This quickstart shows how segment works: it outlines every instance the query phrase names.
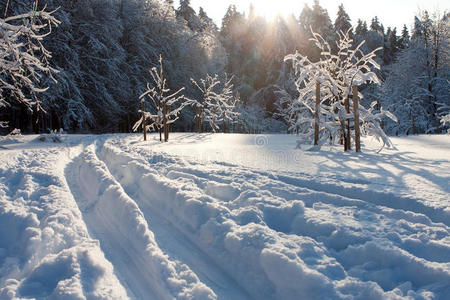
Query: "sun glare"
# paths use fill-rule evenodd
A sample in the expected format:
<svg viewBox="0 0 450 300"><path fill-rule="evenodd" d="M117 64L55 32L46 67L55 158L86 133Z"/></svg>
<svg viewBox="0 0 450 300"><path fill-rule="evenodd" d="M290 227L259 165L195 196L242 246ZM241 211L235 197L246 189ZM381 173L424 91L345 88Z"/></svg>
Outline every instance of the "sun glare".
<svg viewBox="0 0 450 300"><path fill-rule="evenodd" d="M262 16L267 19L271 19L277 16L277 15L286 16L292 13L299 13L296 11L294 12L292 8L292 1L286 0L279 0L275 1L271 0L259 0L253 2L254 7L257 14Z"/></svg>

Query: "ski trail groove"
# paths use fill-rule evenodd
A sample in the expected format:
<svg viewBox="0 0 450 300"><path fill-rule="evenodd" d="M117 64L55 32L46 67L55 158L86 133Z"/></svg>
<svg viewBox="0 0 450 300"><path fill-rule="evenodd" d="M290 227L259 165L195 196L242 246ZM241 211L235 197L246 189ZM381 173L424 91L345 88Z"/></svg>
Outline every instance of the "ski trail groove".
<svg viewBox="0 0 450 300"><path fill-rule="evenodd" d="M265 226L267 231L273 230L288 235L294 240L297 236L312 238L321 247L326 246L325 254L337 260L345 272L363 281L375 281L387 291L395 287L396 281L373 275L363 275L366 261L356 258L367 257L381 273L393 265L397 266L390 276L412 283L418 288L440 281L444 282L450 279L450 246L445 238L450 234L448 212L438 208L429 207L417 200L384 192L372 191L356 186L345 187L339 186L339 182L317 181L297 176L285 175L272 176L270 173L236 166L232 167L213 162L204 163L200 162L191 163L189 159L151 152L109 139L104 148L105 154L103 158L110 156L107 164L122 184L134 190L136 187L124 168L130 167L133 173L143 178L138 185L145 191L145 182L158 192L148 190L148 194L165 199L176 199L169 204L160 201L161 209L171 215L184 206L178 207L180 201L189 202L189 196L181 196L181 193L188 193L195 188L198 192L196 198L204 202L212 201L236 212L226 217L235 221L242 229L250 222L255 222ZM418 242L424 231L435 236L434 240ZM190 223L194 230L198 230L197 224L203 224L208 217L201 216L202 219ZM253 207L249 212L250 219L244 214L240 214L246 206ZM299 200L304 203L304 211L296 206ZM408 269L407 275L398 273L397 270ZM418 277L414 275L420 271L424 276ZM392 232L387 232L382 228L391 228ZM428 262L432 262L435 266L431 269ZM244 253L233 253L233 255L244 255ZM157 184L147 182L158 180ZM281 204L282 209L275 207ZM424 245L425 249L417 248ZM177 198L186 197L182 200Z"/></svg>
<svg viewBox="0 0 450 300"><path fill-rule="evenodd" d="M170 219L166 218L158 209L152 205L151 198L141 192L139 188L133 185L133 180L127 177L127 171L125 165L120 165L119 170L108 162L107 155L103 150L103 146L97 147L97 157L103 162L117 182L121 184L127 194L130 195L140 208L159 246L171 259L183 262L198 276L200 280L213 290L219 299L251 299L250 295L212 259L194 243L179 230L176 225L172 223ZM120 162L121 158L115 157Z"/></svg>
<svg viewBox="0 0 450 300"><path fill-rule="evenodd" d="M66 171L67 181L81 211L90 233L94 238L98 239L107 259L113 264L119 279L126 288L131 298L142 299L214 299L217 298L213 291L200 281L196 275L185 265L177 261L171 261L168 257L158 246L141 210L137 205L125 192L119 183L115 180L106 167L96 156L94 144L86 147L84 152L69 165Z"/></svg>

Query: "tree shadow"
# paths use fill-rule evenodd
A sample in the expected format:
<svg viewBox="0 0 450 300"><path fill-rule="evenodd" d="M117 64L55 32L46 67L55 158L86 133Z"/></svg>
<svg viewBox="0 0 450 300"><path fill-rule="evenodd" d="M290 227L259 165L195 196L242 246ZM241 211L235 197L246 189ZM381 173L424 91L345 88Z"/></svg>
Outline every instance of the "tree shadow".
<svg viewBox="0 0 450 300"><path fill-rule="evenodd" d="M435 160L431 161L423 158L418 158L413 156L414 153L405 151L393 153L372 153L368 152L343 154L333 152L321 151L321 154L337 165L331 167L324 162L318 162L319 169L337 174L346 174L351 166L352 178L361 179L368 178L367 173L371 173L381 179L378 183L367 180L367 184L385 184L401 188L406 186L406 181L405 176L410 175L414 175L423 180L429 181L436 185L445 193L450 194L450 187L449 182L450 178L444 175L440 176L430 170L442 165L449 164L449 160ZM364 161L364 164L357 164L349 165L352 161L359 162ZM345 181L350 178L341 177L337 175L338 179ZM395 171L391 168L389 166L393 167Z"/></svg>

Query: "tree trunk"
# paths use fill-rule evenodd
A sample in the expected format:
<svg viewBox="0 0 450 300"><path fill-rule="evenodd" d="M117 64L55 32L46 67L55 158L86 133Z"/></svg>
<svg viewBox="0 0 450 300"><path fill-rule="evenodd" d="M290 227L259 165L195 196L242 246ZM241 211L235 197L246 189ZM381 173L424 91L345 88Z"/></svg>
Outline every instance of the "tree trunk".
<svg viewBox="0 0 450 300"><path fill-rule="evenodd" d="M340 138L341 146L343 143L344 147L344 151L346 151L348 150L348 146L347 142L348 142L347 138L346 133L345 121L340 118L339 121L341 129L341 134Z"/></svg>
<svg viewBox="0 0 450 300"><path fill-rule="evenodd" d="M439 56L440 58L439 52L440 44L440 40L438 36L439 32L439 30L435 30L437 31L433 31L434 49L435 54L434 57L433 75L433 79L436 79L438 76L438 72L437 74L439 63ZM434 100L433 105L435 113L436 134L437 134L441 133L439 127L440 127L440 123L438 111L437 102L436 96L433 96ZM438 21L441 22L443 21Z"/></svg>
<svg viewBox="0 0 450 300"><path fill-rule="evenodd" d="M354 108L354 118L355 138L355 148L356 152L360 152L361 147L360 142L360 136L359 117L359 106L358 91L358 87L354 85L353 87L352 85L353 102Z"/></svg>
<svg viewBox="0 0 450 300"><path fill-rule="evenodd" d="M435 114L435 122L436 128L435 132L436 134L440 134L440 123L438 109L437 104L436 97L432 97L435 99L433 105L434 110Z"/></svg>
<svg viewBox="0 0 450 300"><path fill-rule="evenodd" d="M199 106L196 106L196 122L197 132L200 133L201 133L201 127L200 129L201 123L200 117L201 113L200 108Z"/></svg>
<svg viewBox="0 0 450 300"><path fill-rule="evenodd" d="M168 137L167 130L167 104L164 104L163 109L163 126L164 138L164 142L167 142Z"/></svg>
<svg viewBox="0 0 450 300"><path fill-rule="evenodd" d="M320 83L318 82L316 82L316 96L315 103L314 122L314 145L318 145L319 135L319 118L320 98Z"/></svg>
<svg viewBox="0 0 450 300"><path fill-rule="evenodd" d="M32 113L32 122L33 130L35 134L39 134L40 133L39 126L39 111L37 111Z"/></svg>
<svg viewBox="0 0 450 300"><path fill-rule="evenodd" d="M345 151L350 150L351 150L351 139L350 124L350 120L351 119L347 118L346 126L347 132L348 133L344 134L345 139L345 143L344 148L345 146ZM348 115L350 113L349 100L349 96L347 96L345 100L345 108Z"/></svg>
<svg viewBox="0 0 450 300"><path fill-rule="evenodd" d="M214 108L213 124L212 131L214 134L216 131L215 127L216 121L216 108Z"/></svg>
<svg viewBox="0 0 450 300"><path fill-rule="evenodd" d="M145 103L143 99L141 102L142 120L143 118L142 124L142 128L144 137L144 141L148 140L147 139L146 130L146 125L145 108Z"/></svg>
<svg viewBox="0 0 450 300"><path fill-rule="evenodd" d="M169 139L170 129L170 123L167 123L166 127L167 129L167 134L166 143ZM169 116L171 112L171 108L169 105L168 110L168 114Z"/></svg>

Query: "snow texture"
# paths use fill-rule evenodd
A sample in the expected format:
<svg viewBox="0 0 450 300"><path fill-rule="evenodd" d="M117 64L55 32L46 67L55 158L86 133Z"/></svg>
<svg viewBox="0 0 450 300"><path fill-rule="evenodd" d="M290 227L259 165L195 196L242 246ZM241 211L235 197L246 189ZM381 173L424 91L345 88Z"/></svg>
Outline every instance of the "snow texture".
<svg viewBox="0 0 450 300"><path fill-rule="evenodd" d="M446 299L450 293L450 156L450 135L391 138L397 148L377 152L377 142L364 138L365 152L357 154L344 153L339 149L295 149L295 136L277 135L174 134L170 143L160 143L156 133L143 143L140 135L63 135L63 142L40 141L34 136L21 136L9 141L1 140L0 175L0 298L100 299Z"/></svg>

